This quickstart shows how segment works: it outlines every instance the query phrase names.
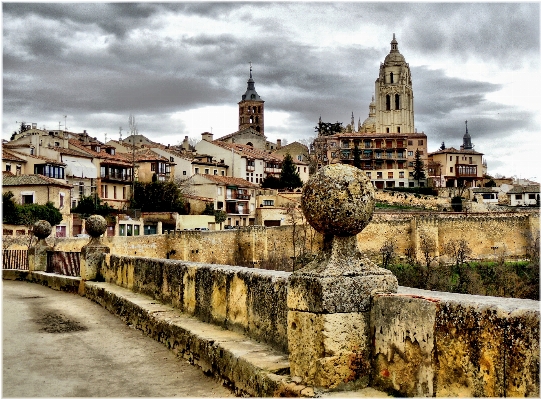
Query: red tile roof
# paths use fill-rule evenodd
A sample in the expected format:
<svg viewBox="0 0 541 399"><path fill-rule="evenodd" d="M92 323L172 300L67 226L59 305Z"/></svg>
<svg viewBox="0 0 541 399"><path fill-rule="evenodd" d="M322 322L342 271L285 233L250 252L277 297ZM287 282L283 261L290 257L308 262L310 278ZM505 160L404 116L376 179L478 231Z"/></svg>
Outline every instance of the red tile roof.
<svg viewBox="0 0 541 399"><path fill-rule="evenodd" d="M3 148L2 153L2 160L17 162L27 162L27 161L17 156L12 152L8 150L5 148Z"/></svg>
<svg viewBox="0 0 541 399"><path fill-rule="evenodd" d="M23 158L28 157L41 160L46 162L50 164L57 165L65 166L66 164L62 162L47 157L35 155L32 155L16 151L12 151L12 154L14 154L17 156L22 156Z"/></svg>
<svg viewBox="0 0 541 399"><path fill-rule="evenodd" d="M73 186L45 176L36 174L13 176L15 175L10 176L3 174L3 186L16 186L39 185L52 185L69 188L73 188Z"/></svg>
<svg viewBox="0 0 541 399"><path fill-rule="evenodd" d="M250 188L259 188L259 186L249 182L246 180L240 178L236 178L227 176L207 175L199 175L216 183L224 185L232 186L236 186Z"/></svg>

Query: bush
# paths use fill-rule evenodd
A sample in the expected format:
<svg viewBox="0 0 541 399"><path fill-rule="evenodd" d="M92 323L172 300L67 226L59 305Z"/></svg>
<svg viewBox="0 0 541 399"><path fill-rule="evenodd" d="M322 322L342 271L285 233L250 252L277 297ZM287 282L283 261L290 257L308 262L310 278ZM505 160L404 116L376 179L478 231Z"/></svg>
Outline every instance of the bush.
<svg viewBox="0 0 541 399"><path fill-rule="evenodd" d="M13 193L9 191L3 194L3 223L17 225L32 226L37 220L47 220L53 227L62 221L63 217L58 208L55 207L52 202L48 202L44 205L34 204L17 205L13 200Z"/></svg>

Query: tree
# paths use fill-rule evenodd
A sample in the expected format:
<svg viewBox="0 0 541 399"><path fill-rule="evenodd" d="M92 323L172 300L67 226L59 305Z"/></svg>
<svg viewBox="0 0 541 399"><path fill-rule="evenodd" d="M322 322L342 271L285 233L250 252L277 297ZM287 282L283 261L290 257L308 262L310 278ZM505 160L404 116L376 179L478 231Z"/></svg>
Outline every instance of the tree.
<svg viewBox="0 0 541 399"><path fill-rule="evenodd" d="M8 224L12 224L14 225L18 224L18 213L17 206L13 200L14 194L10 191L3 193L2 207L3 209L3 223Z"/></svg>
<svg viewBox="0 0 541 399"><path fill-rule="evenodd" d="M465 262L467 258L471 255L472 251L465 239L450 239L444 246L444 253L448 255L454 262L456 267L462 266Z"/></svg>
<svg viewBox="0 0 541 399"><path fill-rule="evenodd" d="M223 223L227 218L227 213L222 210L215 210L214 208L214 204L210 202L208 203L207 203L203 212L202 211L202 215L211 215L215 217L215 223L216 223L220 224L220 228L221 228L221 223Z"/></svg>
<svg viewBox="0 0 541 399"><path fill-rule="evenodd" d="M353 158L353 166L357 168L361 169L361 152L359 148L359 143L358 141L354 141Z"/></svg>
<svg viewBox="0 0 541 399"><path fill-rule="evenodd" d="M18 205L13 200L14 194L10 191L3 193L3 223L17 225L23 225L31 229L34 223L39 220L47 220L53 227L62 221L63 217L58 208L56 208L52 202L48 202L44 205L36 204L30 204Z"/></svg>
<svg viewBox="0 0 541 399"><path fill-rule="evenodd" d="M429 282L432 272L431 265L433 261L437 258L436 253L437 247L435 239L423 233L420 237L419 247L423 256L426 267L426 271L424 277L424 288L426 288Z"/></svg>
<svg viewBox="0 0 541 399"><path fill-rule="evenodd" d="M492 178L483 186L488 187L496 187L497 185L495 181Z"/></svg>
<svg viewBox="0 0 541 399"><path fill-rule="evenodd" d="M107 203L102 204L100 199L97 194L87 196L82 196L80 199L78 204L75 208L71 209L71 213L76 213L80 214L81 218L85 219L94 214L100 215L107 218L109 216L114 212L114 208Z"/></svg>
<svg viewBox="0 0 541 399"><path fill-rule="evenodd" d="M273 175L266 175L268 176L264 178L261 183L261 187L264 188L274 189L278 189L282 188L281 183L279 178L278 178Z"/></svg>
<svg viewBox="0 0 541 399"><path fill-rule="evenodd" d="M394 238L390 238L385 241L383 245L380 249L380 252L382 256L382 268L386 268L391 264L392 260L394 257L396 249L396 239Z"/></svg>
<svg viewBox="0 0 541 399"><path fill-rule="evenodd" d="M131 204L131 208L141 209L142 212L177 212L180 214L186 214L184 200L181 192L177 185L172 181L162 182L157 181L148 183L135 182L134 199Z"/></svg>
<svg viewBox="0 0 541 399"><path fill-rule="evenodd" d="M326 136L331 135L342 132L343 130L342 123L337 121L336 123L332 123L322 122L321 119L315 127L315 130L318 134L320 136Z"/></svg>
<svg viewBox="0 0 541 399"><path fill-rule="evenodd" d="M424 163L421 157L419 150L417 149L415 153L415 158L413 164L414 171L413 172L413 176L416 181L417 179L418 185L420 180L425 178L424 165Z"/></svg>
<svg viewBox="0 0 541 399"><path fill-rule="evenodd" d="M280 177L280 182L281 186L285 189L292 190L299 187L302 187L302 182L298 173L296 167L290 154L287 152L282 163L282 167Z"/></svg>

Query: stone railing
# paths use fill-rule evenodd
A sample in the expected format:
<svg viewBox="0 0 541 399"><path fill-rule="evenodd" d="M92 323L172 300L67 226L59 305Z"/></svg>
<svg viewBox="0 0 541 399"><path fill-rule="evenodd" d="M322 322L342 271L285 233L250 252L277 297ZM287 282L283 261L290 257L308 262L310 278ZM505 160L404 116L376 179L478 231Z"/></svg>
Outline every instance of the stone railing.
<svg viewBox="0 0 541 399"><path fill-rule="evenodd" d="M103 280L153 297L200 319L247 335L288 353L291 377L300 380L303 384L335 390L351 390L371 386L397 396L539 396L539 301L440 293L398 287L396 279L389 271L378 267L359 252L356 235L370 223L374 208L374 191L364 173L350 166L337 164L321 169L303 188L302 208L307 220L324 237L323 251L314 261L295 273L280 272L170 260L107 255L107 248L98 241L102 225L96 220L96 229L89 229L94 240L83 248L81 259L81 280ZM43 250L31 249L29 256L30 270L36 270Z"/></svg>

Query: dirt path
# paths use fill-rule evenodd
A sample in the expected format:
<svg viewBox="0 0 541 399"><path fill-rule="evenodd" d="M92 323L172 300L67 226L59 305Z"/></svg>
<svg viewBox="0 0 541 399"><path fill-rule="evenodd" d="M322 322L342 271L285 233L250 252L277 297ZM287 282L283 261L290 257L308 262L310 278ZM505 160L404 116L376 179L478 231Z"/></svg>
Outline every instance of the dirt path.
<svg viewBox="0 0 541 399"><path fill-rule="evenodd" d="M204 375L201 370L176 357L161 344L145 336L141 332L127 326L120 320L98 305L76 295L58 292L36 284L3 280L3 397L190 397L233 397L233 393L212 379Z"/></svg>

